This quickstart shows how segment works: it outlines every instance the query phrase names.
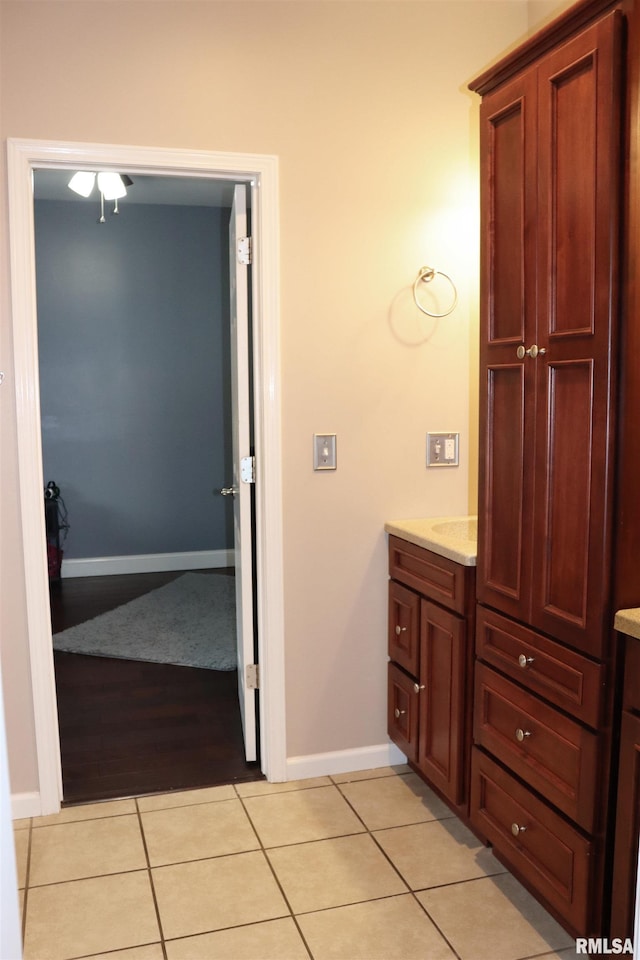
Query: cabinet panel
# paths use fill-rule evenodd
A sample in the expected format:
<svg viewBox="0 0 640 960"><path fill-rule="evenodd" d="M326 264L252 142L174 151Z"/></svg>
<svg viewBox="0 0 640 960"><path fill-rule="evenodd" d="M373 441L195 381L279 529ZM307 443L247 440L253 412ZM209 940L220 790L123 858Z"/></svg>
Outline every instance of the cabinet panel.
<svg viewBox="0 0 640 960"><path fill-rule="evenodd" d="M478 657L532 691L594 728L598 727L602 713L602 703L605 669L602 664L596 663L524 626L492 611L478 607L476 651Z"/></svg>
<svg viewBox="0 0 640 960"><path fill-rule="evenodd" d="M538 153L539 159L538 240L540 304L540 342L570 340L583 335L589 338L605 334L613 315L611 277L616 273L620 200L621 46L622 13L614 11L541 60L538 69Z"/></svg>
<svg viewBox="0 0 640 960"><path fill-rule="evenodd" d="M391 662L388 666L388 720L387 727L389 735L410 761L415 762L417 757L419 699L416 681L408 676Z"/></svg>
<svg viewBox="0 0 640 960"><path fill-rule="evenodd" d="M571 929L581 933L598 928L598 917L588 911L590 843L561 817L539 800L498 765L474 747L472 753L471 824L493 845L495 852L557 912Z"/></svg>
<svg viewBox="0 0 640 960"><path fill-rule="evenodd" d="M390 580L389 587L388 610L388 648L390 659L400 664L406 671L417 678L418 672L420 614L420 599L415 593L395 582Z"/></svg>
<svg viewBox="0 0 640 960"><path fill-rule="evenodd" d="M464 783L463 772L463 746L465 734L465 710L467 691L465 680L466 666L466 627L464 619L423 600L421 607L421 639L420 664L421 708L420 712L418 765L432 783L454 803L461 803Z"/></svg>
<svg viewBox="0 0 640 960"><path fill-rule="evenodd" d="M592 489L594 373L593 360L541 363L542 384L538 395L541 400L539 423L548 425L545 435L540 429L544 442L544 461L537 464L537 489L540 505L536 535L543 540L534 544L535 595L538 600L531 615L533 624L552 631L558 638L573 642L587 629L590 535L593 517L591 506L591 498L602 493Z"/></svg>
<svg viewBox="0 0 640 960"><path fill-rule="evenodd" d="M638 863L638 838L640 834L640 718L626 711L622 715L620 746L620 766L619 770L612 908L612 936L633 938L633 923L635 910L636 874Z"/></svg>
<svg viewBox="0 0 640 960"><path fill-rule="evenodd" d="M525 512L525 500L528 489L528 479L524 469L525 457L525 372L523 363L510 364L491 365L486 369L483 442L484 456L481 495L483 503L483 520L479 519L478 598L484 602L496 604L506 612L516 615L528 606L528 586L525 576L524 548L529 522Z"/></svg>
<svg viewBox="0 0 640 960"><path fill-rule="evenodd" d="M525 781L586 830L593 830L596 790L596 763L597 737L559 712L483 665L477 665L476 674L474 739Z"/></svg>
<svg viewBox="0 0 640 960"><path fill-rule="evenodd" d="M486 155L489 159L492 189L485 199L489 207L488 215L494 227L491 237L492 251L492 277L500 277L500 282L491 285L491 308L489 316L489 337L491 341L509 340L518 342L524 339L524 319L525 211L527 206L524 195L527 181L525 176L527 139L525 134L528 110L535 110L535 90L531 88L527 97L522 83L518 82L500 95L498 103L484 101L482 109L486 141Z"/></svg>
<svg viewBox="0 0 640 960"><path fill-rule="evenodd" d="M624 680L623 707L630 710L640 713L640 639L627 637L626 642L626 650Z"/></svg>

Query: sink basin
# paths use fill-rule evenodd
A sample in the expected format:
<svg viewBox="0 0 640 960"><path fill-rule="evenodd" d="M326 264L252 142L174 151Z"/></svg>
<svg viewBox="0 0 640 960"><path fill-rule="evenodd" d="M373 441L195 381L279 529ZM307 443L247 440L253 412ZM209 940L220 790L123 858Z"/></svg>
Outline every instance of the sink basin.
<svg viewBox="0 0 640 960"><path fill-rule="evenodd" d="M448 520L433 524L432 528L433 532L445 536L458 540L477 540L477 517L458 520Z"/></svg>

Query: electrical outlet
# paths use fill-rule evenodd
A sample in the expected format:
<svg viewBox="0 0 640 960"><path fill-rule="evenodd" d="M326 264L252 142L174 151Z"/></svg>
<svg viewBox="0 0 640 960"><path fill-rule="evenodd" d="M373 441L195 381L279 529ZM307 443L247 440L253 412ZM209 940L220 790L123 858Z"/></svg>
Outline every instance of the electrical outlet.
<svg viewBox="0 0 640 960"><path fill-rule="evenodd" d="M459 433L449 432L443 432L439 433L427 433L427 467L459 466Z"/></svg>

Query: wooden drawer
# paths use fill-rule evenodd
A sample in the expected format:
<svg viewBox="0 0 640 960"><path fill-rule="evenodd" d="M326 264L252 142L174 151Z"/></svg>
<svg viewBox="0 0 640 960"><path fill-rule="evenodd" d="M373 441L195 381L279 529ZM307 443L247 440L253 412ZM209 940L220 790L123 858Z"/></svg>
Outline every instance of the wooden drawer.
<svg viewBox="0 0 640 960"><path fill-rule="evenodd" d="M418 676L419 641L420 609L420 597L414 592L399 584L390 580L389 585L388 616L388 650L390 659L398 663L409 673L416 677Z"/></svg>
<svg viewBox="0 0 640 960"><path fill-rule="evenodd" d="M472 753L471 826L492 844L497 855L520 877L536 891L576 934L583 935L590 929L597 928L598 919L590 915L588 902L591 844L562 818L475 747Z"/></svg>
<svg viewBox="0 0 640 960"><path fill-rule="evenodd" d="M388 721L387 728L390 739L399 747L409 760L415 762L417 758L419 702L419 688L417 683L391 662L388 666Z"/></svg>
<svg viewBox="0 0 640 960"><path fill-rule="evenodd" d="M530 690L596 729L600 723L604 685L604 667L513 621L483 607L477 606L476 651L478 658L502 671Z"/></svg>
<svg viewBox="0 0 640 960"><path fill-rule="evenodd" d="M419 592L425 597L459 613L464 615L467 604L466 592L468 583L473 586L474 568L467 568L450 560L392 535L389 538L389 571L392 578Z"/></svg>
<svg viewBox="0 0 640 960"><path fill-rule="evenodd" d="M597 737L592 733L500 675L481 664L476 664L474 740L504 763L516 774L587 831L591 832L594 826L596 787Z"/></svg>

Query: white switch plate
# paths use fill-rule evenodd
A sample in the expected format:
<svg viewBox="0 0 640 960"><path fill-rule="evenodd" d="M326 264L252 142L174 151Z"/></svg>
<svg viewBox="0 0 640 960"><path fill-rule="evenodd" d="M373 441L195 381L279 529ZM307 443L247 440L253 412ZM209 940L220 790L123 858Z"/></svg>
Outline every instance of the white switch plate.
<svg viewBox="0 0 640 960"><path fill-rule="evenodd" d="M337 470L336 434L316 434L314 437L314 470Z"/></svg>
<svg viewBox="0 0 640 960"><path fill-rule="evenodd" d="M434 467L455 466L459 466L459 433L455 432L427 433L427 467Z"/></svg>

